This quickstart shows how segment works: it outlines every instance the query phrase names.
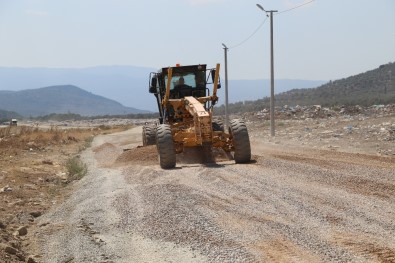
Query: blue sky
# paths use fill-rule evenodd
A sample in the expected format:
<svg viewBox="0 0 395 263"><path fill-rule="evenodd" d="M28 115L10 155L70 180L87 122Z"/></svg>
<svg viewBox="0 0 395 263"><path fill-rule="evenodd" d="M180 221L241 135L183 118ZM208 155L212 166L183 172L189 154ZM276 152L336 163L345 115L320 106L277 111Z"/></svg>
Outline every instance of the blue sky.
<svg viewBox="0 0 395 263"><path fill-rule="evenodd" d="M224 57L221 43L225 43L230 49L228 55L229 79L264 79L270 78L269 19L254 35L241 45L237 46L251 35L265 19L265 14L255 6L258 3L268 10L284 11L308 1L298 0L143 0L0 0L0 67L65 67L69 68L105 65L130 65L157 68L174 65L178 63L185 65L203 63L213 66L218 62L223 66ZM275 78L284 78L318 80L332 80L350 76L376 68L382 64L395 61L395 0L317 0L304 6L287 12L276 14L274 20Z"/></svg>

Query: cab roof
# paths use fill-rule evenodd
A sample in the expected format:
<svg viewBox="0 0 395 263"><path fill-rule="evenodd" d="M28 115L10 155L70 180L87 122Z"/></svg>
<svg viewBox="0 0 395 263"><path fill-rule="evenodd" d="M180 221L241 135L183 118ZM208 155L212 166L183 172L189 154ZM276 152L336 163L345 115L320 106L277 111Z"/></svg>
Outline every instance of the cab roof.
<svg viewBox="0 0 395 263"><path fill-rule="evenodd" d="M173 74L176 73L183 73L199 71L206 71L207 64L199 64L199 65L195 65L179 66L172 67L172 70ZM167 74L168 70L169 67L163 67L161 71L162 73Z"/></svg>

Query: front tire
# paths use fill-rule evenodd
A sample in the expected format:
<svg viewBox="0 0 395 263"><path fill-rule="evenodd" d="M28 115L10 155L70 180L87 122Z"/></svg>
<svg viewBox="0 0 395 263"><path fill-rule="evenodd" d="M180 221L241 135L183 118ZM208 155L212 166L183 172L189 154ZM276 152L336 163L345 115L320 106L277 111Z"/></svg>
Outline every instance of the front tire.
<svg viewBox="0 0 395 263"><path fill-rule="evenodd" d="M156 133L156 138L159 160L161 168L166 169L170 169L175 167L176 165L176 156L173 139L170 125L165 124L161 124L157 126Z"/></svg>
<svg viewBox="0 0 395 263"><path fill-rule="evenodd" d="M155 126L148 126L144 125L143 128L142 134L143 146L145 146L154 145L156 142L156 133Z"/></svg>
<svg viewBox="0 0 395 263"><path fill-rule="evenodd" d="M244 122L238 119L234 120L231 120L229 129L233 139L234 151L234 158L236 163L246 163L250 161L251 159L251 150L248 132L247 128Z"/></svg>

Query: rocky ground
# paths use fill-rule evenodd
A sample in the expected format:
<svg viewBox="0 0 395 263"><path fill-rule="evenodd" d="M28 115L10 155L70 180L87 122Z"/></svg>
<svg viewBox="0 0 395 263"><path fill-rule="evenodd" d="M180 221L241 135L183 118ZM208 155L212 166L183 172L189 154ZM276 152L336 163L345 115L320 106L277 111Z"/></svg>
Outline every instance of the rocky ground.
<svg viewBox="0 0 395 263"><path fill-rule="evenodd" d="M395 147L395 105L326 109L318 105L310 107L281 108L276 111L276 137L270 137L268 110L244 115L253 145L255 164L247 169L225 163L220 167L181 166L179 170L161 175L154 147L138 148L140 136L135 137L132 151L122 152L122 148L130 148L130 138L126 133L121 142L97 141L91 151L100 169L97 176L105 182L114 170L121 179L111 181L115 189L103 189L101 198L120 213L120 221L106 225L99 215L87 214L80 218L71 232L84 233L94 245L91 252L104 251L102 255L86 254L106 262L131 262L120 251L122 238L145 244L142 248L133 247L146 262L163 258L173 259L172 254L187 261L204 262L254 262L260 257L272 262L317 262L321 261L378 262L395 262L394 242L387 238L394 230L392 209L395 195L393 181ZM26 128L0 128L0 262L51 262L47 256L54 255L59 258L53 262L78 262L79 256L83 262L95 262L61 248L80 250L75 247L58 243L39 245L38 241L47 237L58 242L67 224L58 224L47 219L65 220L66 215L55 208L66 207L66 212L74 210L74 205L64 201L70 198L80 203L87 202L83 198L90 195L82 190L79 195L73 195L76 177L67 170L66 163L88 146L93 136L114 131L104 126L109 123L115 126L130 124L139 125L147 120L134 121L113 119L87 122L27 123ZM176 214L166 212L165 207L188 212L190 221L198 224L196 229ZM280 195L275 188L280 186L281 178L288 178L283 183L288 190ZM141 200L150 210L144 212L132 204ZM104 232L113 227L118 229L113 236L119 235L119 241ZM313 190L321 183L329 184L319 194ZM101 211L96 199L92 201L90 210ZM332 238L336 244L328 245L327 233L335 234ZM80 182L93 193L97 190L86 182ZM273 238L259 241L259 232ZM126 191L130 183L136 191L134 195ZM196 231L197 240L187 235L188 231ZM373 207L369 212L360 210L367 204ZM127 209L141 213L133 215L122 212ZM317 197L322 201L319 205L310 205ZM117 202L106 201L109 196L116 196ZM181 197L182 203L175 202L173 194ZM228 201L229 192L239 197ZM173 233L170 224L180 223ZM143 256L145 249L152 254L151 258ZM258 203L263 203L266 210L258 210ZM197 205L197 211L189 211L190 205ZM110 220L114 220L114 211L108 211ZM161 201L167 200L163 208L156 206ZM247 182L245 190L235 186ZM284 209L280 215L276 213L278 205ZM294 211L286 210L291 206L300 208ZM210 216L202 215L205 206ZM55 247L65 254L55 254ZM301 188L303 184L310 185L311 189ZM332 193L342 194L335 200ZM194 189L191 196L187 191L190 187ZM326 232L331 226L336 232ZM312 218L311 225L304 220ZM238 246L246 240L248 245ZM350 218L347 211L354 213ZM43 246L50 252L44 253ZM350 230L345 236L344 229ZM167 177L171 180L164 184ZM317 231L324 224L324 229Z"/></svg>
<svg viewBox="0 0 395 263"><path fill-rule="evenodd" d="M258 113L246 114L244 116L249 128L255 132L251 136L262 138L266 140L277 144L286 143L318 149L327 149L335 151L370 154L384 156L395 156L395 105L380 105L364 108L359 106L345 107L333 109L324 108L319 105L309 107L299 107L291 108L286 106L276 111L276 120L275 124L276 132L275 137L271 139L270 132L269 110L264 110Z"/></svg>

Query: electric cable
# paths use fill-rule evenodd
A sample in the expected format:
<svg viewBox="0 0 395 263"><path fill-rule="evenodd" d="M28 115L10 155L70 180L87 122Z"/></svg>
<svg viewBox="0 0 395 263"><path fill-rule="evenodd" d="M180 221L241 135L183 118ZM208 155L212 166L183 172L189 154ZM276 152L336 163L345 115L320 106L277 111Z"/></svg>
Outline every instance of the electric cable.
<svg viewBox="0 0 395 263"><path fill-rule="evenodd" d="M268 17L266 17L264 21L254 30L252 34L245 39L239 43L228 48L229 49L233 49L238 47L242 45L254 36L265 23ZM276 15L277 15L294 10L301 7L311 3L315 1L316 0L311 0L307 2L291 8L281 11L275 14Z"/></svg>
<svg viewBox="0 0 395 263"><path fill-rule="evenodd" d="M257 27L251 35L242 41L238 44L230 47L227 49L232 49L240 46L246 42L254 36L258 31L265 23L267 19L267 16L264 21Z"/></svg>
<svg viewBox="0 0 395 263"><path fill-rule="evenodd" d="M295 9L299 8L303 6L311 3L315 1L316 0L311 0L311 1L304 3L294 7L290 8L286 10L281 11L276 14L277 15L290 11L294 10Z"/></svg>

